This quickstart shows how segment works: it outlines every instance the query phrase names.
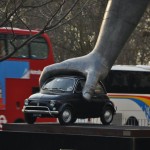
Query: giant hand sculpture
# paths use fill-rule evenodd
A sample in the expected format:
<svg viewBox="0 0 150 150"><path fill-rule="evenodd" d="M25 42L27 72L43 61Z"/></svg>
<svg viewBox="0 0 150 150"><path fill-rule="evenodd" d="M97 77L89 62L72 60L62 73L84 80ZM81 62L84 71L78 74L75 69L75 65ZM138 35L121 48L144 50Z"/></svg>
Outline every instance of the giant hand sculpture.
<svg viewBox="0 0 150 150"><path fill-rule="evenodd" d="M86 78L86 82L83 91L83 95L85 99L90 100L97 82L97 81L102 79L105 78L108 72L112 66L119 54L125 43L138 23L144 12L149 2L149 0L109 0L108 3L100 31L97 41L97 42L92 52L85 56L66 60L60 63L58 63L45 67L40 77L39 81L41 86L47 78L56 74L60 73L71 73L75 72L83 74Z"/></svg>

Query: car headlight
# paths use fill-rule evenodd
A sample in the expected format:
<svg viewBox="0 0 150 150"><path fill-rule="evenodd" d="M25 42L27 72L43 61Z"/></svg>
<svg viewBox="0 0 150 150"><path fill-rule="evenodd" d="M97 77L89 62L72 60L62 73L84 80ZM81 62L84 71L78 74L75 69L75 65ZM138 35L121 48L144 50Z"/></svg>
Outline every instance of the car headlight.
<svg viewBox="0 0 150 150"><path fill-rule="evenodd" d="M56 109L57 108L53 107L53 111L56 111Z"/></svg>
<svg viewBox="0 0 150 150"><path fill-rule="evenodd" d="M30 104L29 103L28 99L26 99L24 103L26 105Z"/></svg>
<svg viewBox="0 0 150 150"><path fill-rule="evenodd" d="M53 107L55 106L55 101L50 101L50 106Z"/></svg>

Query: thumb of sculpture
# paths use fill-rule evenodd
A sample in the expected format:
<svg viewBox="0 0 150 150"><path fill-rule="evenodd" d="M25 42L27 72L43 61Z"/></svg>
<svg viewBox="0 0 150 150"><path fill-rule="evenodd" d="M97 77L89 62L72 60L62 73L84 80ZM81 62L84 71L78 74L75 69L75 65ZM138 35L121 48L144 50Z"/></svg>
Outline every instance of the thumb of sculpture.
<svg viewBox="0 0 150 150"><path fill-rule="evenodd" d="M95 77L97 76L93 74L95 73L91 73L87 75L87 77L84 88L82 92L83 96L86 100L90 101L95 89L97 83L99 78L97 77L99 76Z"/></svg>

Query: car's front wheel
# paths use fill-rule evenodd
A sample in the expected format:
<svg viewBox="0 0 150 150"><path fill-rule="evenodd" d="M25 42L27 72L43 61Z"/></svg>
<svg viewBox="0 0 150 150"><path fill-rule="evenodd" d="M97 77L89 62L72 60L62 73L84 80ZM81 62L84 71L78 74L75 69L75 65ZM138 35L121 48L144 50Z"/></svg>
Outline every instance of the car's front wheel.
<svg viewBox="0 0 150 150"><path fill-rule="evenodd" d="M105 106L107 107L104 107L102 111L101 116L100 118L103 125L108 125L112 122L114 113L113 109L109 106Z"/></svg>
<svg viewBox="0 0 150 150"><path fill-rule="evenodd" d="M34 124L35 120L36 122L36 117L33 116L33 114L27 114L29 113L26 114L25 112L24 116L25 118L25 122L27 122L29 124Z"/></svg>
<svg viewBox="0 0 150 150"><path fill-rule="evenodd" d="M60 113L59 117L58 118L60 124L63 125L68 125L73 123L77 120L76 119L73 114L73 109L72 111L71 107L67 106L65 106Z"/></svg>

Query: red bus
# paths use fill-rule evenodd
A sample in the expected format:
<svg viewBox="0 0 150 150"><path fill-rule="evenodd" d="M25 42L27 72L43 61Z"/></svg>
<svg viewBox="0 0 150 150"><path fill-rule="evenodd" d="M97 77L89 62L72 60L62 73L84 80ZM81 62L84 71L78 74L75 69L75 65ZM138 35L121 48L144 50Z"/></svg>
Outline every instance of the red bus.
<svg viewBox="0 0 150 150"><path fill-rule="evenodd" d="M0 124L5 123L13 123L24 122L24 116L21 110L22 110L23 105L26 98L32 94L38 92L39 88L39 77L41 72L45 66L49 65L54 63L54 60L52 47L49 36L45 33L44 33L33 40L29 43L25 45L20 49L13 55L8 59L4 61L0 62ZM1 55L6 55L12 52L13 47L10 43L10 40L14 39L14 41L15 45L23 43L26 40L32 35L36 34L40 31L33 30L31 31L22 29L14 28L0 28L0 53L0 57L2 57ZM55 120L50 120L53 121Z"/></svg>

